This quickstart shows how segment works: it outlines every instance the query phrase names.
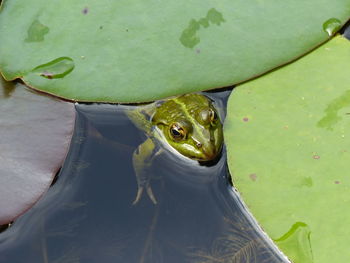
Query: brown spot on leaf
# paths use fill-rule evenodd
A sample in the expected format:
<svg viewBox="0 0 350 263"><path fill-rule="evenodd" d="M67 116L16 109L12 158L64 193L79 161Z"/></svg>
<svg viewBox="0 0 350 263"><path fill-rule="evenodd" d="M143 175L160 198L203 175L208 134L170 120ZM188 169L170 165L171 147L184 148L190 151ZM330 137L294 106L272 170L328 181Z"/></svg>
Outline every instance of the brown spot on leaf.
<svg viewBox="0 0 350 263"><path fill-rule="evenodd" d="M318 155L313 155L313 159L320 159L320 156Z"/></svg>
<svg viewBox="0 0 350 263"><path fill-rule="evenodd" d="M53 77L53 73L47 72L49 71L45 71L41 73L40 76L47 77L45 78L52 79Z"/></svg>
<svg viewBox="0 0 350 263"><path fill-rule="evenodd" d="M249 120L249 118L248 117L244 117L243 120L244 122L248 122Z"/></svg>
<svg viewBox="0 0 350 263"><path fill-rule="evenodd" d="M252 174L249 175L249 176L252 181L256 181L257 177L258 176L254 173Z"/></svg>
<svg viewBox="0 0 350 263"><path fill-rule="evenodd" d="M88 14L89 10L86 6L82 11L82 12L84 15Z"/></svg>
<svg viewBox="0 0 350 263"><path fill-rule="evenodd" d="M334 181L335 184L340 184L340 181Z"/></svg>

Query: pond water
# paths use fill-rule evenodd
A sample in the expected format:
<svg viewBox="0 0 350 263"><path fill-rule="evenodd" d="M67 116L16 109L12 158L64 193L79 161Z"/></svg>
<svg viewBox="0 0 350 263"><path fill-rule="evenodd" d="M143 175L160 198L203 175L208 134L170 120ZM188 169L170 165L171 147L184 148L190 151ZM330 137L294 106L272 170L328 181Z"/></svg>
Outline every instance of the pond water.
<svg viewBox="0 0 350 263"><path fill-rule="evenodd" d="M101 104L81 104L76 106L77 113L76 126L69 153L63 166L54 183L42 199L31 209L0 234L0 263L42 262L47 263L110 262L147 263L187 263L231 262L239 263L260 262L287 262L264 236L246 211L231 185L227 168L225 150L218 162L208 165L201 165L197 162L178 157L169 153L159 155L154 161L149 171L152 175L151 186L159 204L154 205L145 194L137 205L132 205L137 189L136 180L132 165L132 153L145 138L144 133L136 128L124 114L129 106ZM225 109L226 100L230 90L207 94Z"/></svg>
<svg viewBox="0 0 350 263"><path fill-rule="evenodd" d="M350 21L348 21L346 25L341 29L340 33L344 35L343 36L350 40Z"/></svg>

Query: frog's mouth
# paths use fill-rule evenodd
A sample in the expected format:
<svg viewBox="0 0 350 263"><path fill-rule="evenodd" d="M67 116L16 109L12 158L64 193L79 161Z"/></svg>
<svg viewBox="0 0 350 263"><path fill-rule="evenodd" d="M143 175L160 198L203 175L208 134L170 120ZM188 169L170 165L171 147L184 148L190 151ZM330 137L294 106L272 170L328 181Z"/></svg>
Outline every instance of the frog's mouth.
<svg viewBox="0 0 350 263"><path fill-rule="evenodd" d="M217 152L215 148L213 149L203 150L202 149L201 154L203 157L199 157L198 160L199 161L209 161L213 160L217 156Z"/></svg>
<svg viewBox="0 0 350 263"><path fill-rule="evenodd" d="M216 160L220 158L222 150L221 151L222 147L221 147L218 149L214 147L212 148L202 149L200 152L199 150L197 155L189 156L189 158L190 158L197 161L201 163L207 162L211 162Z"/></svg>
<svg viewBox="0 0 350 263"><path fill-rule="evenodd" d="M208 167L216 165L220 160L222 156L223 152L221 148L220 148L215 157L209 160L210 159L202 160L197 160L200 165L203 166L208 166Z"/></svg>

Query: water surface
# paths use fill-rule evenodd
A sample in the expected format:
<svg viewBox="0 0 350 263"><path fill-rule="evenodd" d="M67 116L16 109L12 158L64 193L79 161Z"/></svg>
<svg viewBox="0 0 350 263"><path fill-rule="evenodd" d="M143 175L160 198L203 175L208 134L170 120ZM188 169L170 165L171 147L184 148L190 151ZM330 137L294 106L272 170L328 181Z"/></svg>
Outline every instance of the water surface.
<svg viewBox="0 0 350 263"><path fill-rule="evenodd" d="M136 180L132 165L132 153L146 137L128 119L125 114L126 106L101 104L82 104L76 106L77 112L76 127L69 154L54 184L39 202L9 228L0 234L0 263L42 262L47 263L113 263L188 263L207 263L211 262L232 263L263 263L286 262L264 237L246 212L229 182L225 151L216 164L204 166L197 162L177 157L170 153L162 154L155 159L150 170L152 176L151 185L158 202L155 206L145 194L137 205L132 205L137 189ZM208 93L220 105L225 106L229 90L218 93Z"/></svg>

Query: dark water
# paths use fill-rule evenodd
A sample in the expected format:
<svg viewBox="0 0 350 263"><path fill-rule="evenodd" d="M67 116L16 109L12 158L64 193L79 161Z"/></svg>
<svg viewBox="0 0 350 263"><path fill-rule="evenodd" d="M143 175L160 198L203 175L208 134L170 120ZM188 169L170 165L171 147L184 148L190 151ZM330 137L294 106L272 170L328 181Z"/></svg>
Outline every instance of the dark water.
<svg viewBox="0 0 350 263"><path fill-rule="evenodd" d="M44 197L30 210L0 235L0 263L40 262L47 263L93 263L100 262L104 263L133 262L137 263L228 262L242 263L253 262L285 262L262 236L242 208L241 204L229 183L225 152L215 166L201 166L196 162L177 157L169 153L161 155L155 159L151 168L152 178L151 185L159 204L154 205L145 194L137 205L132 205L137 189L136 180L132 165L132 154L135 149L145 138L143 132L137 130L124 114L125 106L100 104L76 105L77 113L76 127L69 154L55 183ZM211 94L219 104L224 104L229 91Z"/></svg>
<svg viewBox="0 0 350 263"><path fill-rule="evenodd" d="M340 32L340 33L344 35L344 37L345 37L350 40L350 21L347 22L347 23Z"/></svg>

